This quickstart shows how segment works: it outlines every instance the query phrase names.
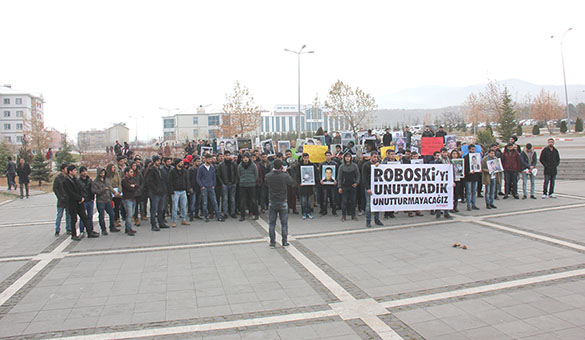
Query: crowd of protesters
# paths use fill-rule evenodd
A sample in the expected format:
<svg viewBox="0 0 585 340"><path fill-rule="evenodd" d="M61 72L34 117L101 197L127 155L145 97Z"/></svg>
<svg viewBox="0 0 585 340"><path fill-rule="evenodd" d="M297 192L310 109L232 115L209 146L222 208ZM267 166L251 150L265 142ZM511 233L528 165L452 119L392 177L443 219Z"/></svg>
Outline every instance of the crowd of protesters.
<svg viewBox="0 0 585 340"><path fill-rule="evenodd" d="M411 148L412 135L407 129L402 133L406 140L405 147L394 147L394 141L388 129L383 136L374 136L370 129L364 136L375 144L361 153L350 147L339 147L333 152L325 151L325 162L312 163L308 153L294 154L294 149L269 155L258 149L240 149L233 154L229 151L210 153L215 142L206 141L190 142L185 147L183 157L173 159L162 145L158 154L144 160L132 151L127 143L115 145L106 149L116 161L97 169L95 178L90 178L85 167L66 164L60 165L60 174L54 179L53 190L57 198L56 237L60 234L61 221L65 215L67 233L76 241L85 235L90 238L100 237L94 229L93 216L96 208L101 235L119 231L123 224L125 233L130 236L136 235L136 227L149 218L152 231L189 224L193 221L216 219L221 222L229 218L245 221L248 217L256 220L268 210L271 230L271 244L274 244L274 224L279 213L283 227L283 243L286 243L285 224L289 213L301 215L302 219L313 219L315 210L320 215L341 215L341 221L358 220L357 216L366 215L365 227L371 227L372 215L370 208L371 167L381 164L411 164L415 161L436 164L453 164L452 159L465 158L464 176L455 181L453 210L431 211L437 218L450 218L450 212L458 212L459 203L466 204L467 210L479 210L477 198L485 198L485 209L496 209L495 200L513 198L520 199L518 180L522 178L522 199L535 199L535 169L539 159L544 168L543 198L554 198L555 179L560 158L552 137L539 156L530 143L522 147L517 144L517 137L512 137L502 150L498 144L479 146L459 142L449 150L446 146L431 156L422 156ZM16 189L15 177L18 176L22 194L28 196L28 178L31 167L21 159L18 165L10 159L7 169L8 185ZM315 181L313 185L301 185L301 167L314 166ZM481 171L473 171L468 158L482 147ZM488 161L500 157L503 171L492 175L488 168ZM320 178L323 165L335 167L335 178ZM422 137L443 137L447 134L441 128L435 132L426 127ZM336 144L339 135L325 139L325 145ZM384 220L395 218L395 212L382 212ZM422 211L407 211L408 217L423 216ZM383 226L379 213L375 212L373 223ZM76 233L76 224L79 216L79 234ZM201 155L202 147L210 147L205 153ZM380 154L381 147L385 147L385 155ZM465 144L467 153L461 152Z"/></svg>

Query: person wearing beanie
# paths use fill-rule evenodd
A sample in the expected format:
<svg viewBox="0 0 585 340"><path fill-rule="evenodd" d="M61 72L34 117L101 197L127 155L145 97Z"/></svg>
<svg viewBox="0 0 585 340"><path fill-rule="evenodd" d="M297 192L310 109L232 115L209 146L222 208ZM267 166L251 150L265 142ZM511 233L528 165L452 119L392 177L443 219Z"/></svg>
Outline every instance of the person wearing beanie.
<svg viewBox="0 0 585 340"><path fill-rule="evenodd" d="M83 207L84 199L76 180L77 171L75 165L69 165L67 168L67 177L63 183L63 187L67 197L67 208L70 215L70 223L72 240L78 241L82 238L77 233L76 225L78 216L85 223L88 238L96 238L100 235L89 226L91 225Z"/></svg>
<svg viewBox="0 0 585 340"><path fill-rule="evenodd" d="M259 216L258 211L258 207L256 197L256 182L258 178L258 167L251 161L251 157L249 153L245 153L242 158L242 161L238 167L238 180L240 192L239 198L240 206L240 214L241 212L240 222L245 220L246 207L248 207L249 211L254 214L254 220L258 220Z"/></svg>

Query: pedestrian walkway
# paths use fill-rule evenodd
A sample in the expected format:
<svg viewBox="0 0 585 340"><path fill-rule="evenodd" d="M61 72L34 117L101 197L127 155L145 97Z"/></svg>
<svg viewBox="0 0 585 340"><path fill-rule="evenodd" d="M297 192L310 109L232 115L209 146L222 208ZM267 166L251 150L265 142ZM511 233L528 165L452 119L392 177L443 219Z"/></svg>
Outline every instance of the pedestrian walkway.
<svg viewBox="0 0 585 340"><path fill-rule="evenodd" d="M147 222L140 227L134 239L116 234L74 242L65 236L54 238L55 199L53 194L37 195L27 200L17 199L1 205L0 243L0 339L45 339L58 337L72 339L178 338L201 339L483 339L585 339L585 232L582 227L585 204L585 181L558 181L556 199L496 201L497 210L462 211L452 220L437 220L430 215L412 218L400 213L382 227L364 228L364 220L343 222L329 215L306 222L292 214L289 221L289 247L268 248L267 219L204 223L200 222L152 233ZM467 250L452 245L456 243L466 245Z"/></svg>

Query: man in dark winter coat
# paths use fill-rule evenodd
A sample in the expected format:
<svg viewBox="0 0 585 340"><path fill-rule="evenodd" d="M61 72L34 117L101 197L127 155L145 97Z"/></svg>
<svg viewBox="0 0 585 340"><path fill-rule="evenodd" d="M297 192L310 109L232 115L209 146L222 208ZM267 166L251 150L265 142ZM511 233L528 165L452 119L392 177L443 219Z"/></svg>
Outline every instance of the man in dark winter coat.
<svg viewBox="0 0 585 340"><path fill-rule="evenodd" d="M17 167L15 162L13 161L11 156L8 156L8 162L6 168L6 174L7 178L8 188L7 190L11 190L13 186L15 191L17 189L17 185L15 182L16 173L16 169Z"/></svg>
<svg viewBox="0 0 585 340"><path fill-rule="evenodd" d="M505 183L505 188L504 195L503 199L507 199L511 193L515 199L520 199L517 190L518 174L521 169L520 155L517 150L512 143L508 143L504 152L501 159L502 165L504 171Z"/></svg>
<svg viewBox="0 0 585 340"><path fill-rule="evenodd" d="M435 137L443 137L443 138L448 134L444 131L443 126L440 126L438 131L436 132Z"/></svg>
<svg viewBox="0 0 585 340"><path fill-rule="evenodd" d="M161 158L157 154L151 158L153 162L147 173L145 181L145 188L147 191L150 198L150 222L152 231L157 231L161 228L170 228L164 221L164 207L165 198L167 194L166 185L162 176L160 167L161 163Z"/></svg>
<svg viewBox="0 0 585 340"><path fill-rule="evenodd" d="M233 160L229 151L225 151L223 161L218 165L217 174L218 182L223 185L222 192L222 207L224 218L226 218L229 210L229 214L232 218L236 218L236 192L238 181L238 169L237 165Z"/></svg>
<svg viewBox="0 0 585 340"><path fill-rule="evenodd" d="M542 150L540 157L540 162L544 168L544 172L543 199L548 198L557 198L554 194L554 190L556 177L557 173L557 168L560 163L560 155L558 151L554 146L554 139L549 137L548 141L548 146Z"/></svg>
<svg viewBox="0 0 585 340"><path fill-rule="evenodd" d="M67 175L67 164L61 164L60 168L60 172L55 178L53 184L53 191L57 199L57 212L55 228L55 236L59 236L60 232L60 227L62 218L65 213L66 227L67 234L71 234L70 220L69 213L67 210L67 196L64 190L63 185Z"/></svg>
<svg viewBox="0 0 585 340"><path fill-rule="evenodd" d="M393 140L392 137L393 137L391 133L390 133L388 128L387 130L386 128L385 133L383 136L383 146L390 146Z"/></svg>
<svg viewBox="0 0 585 340"><path fill-rule="evenodd" d="M172 226L176 227L178 219L177 213L180 205L181 221L181 225L189 225L186 214L187 212L187 190L189 190L189 182L187 170L183 169L184 161L178 158L174 160L175 166L169 173L169 184L173 194L172 199L172 218L173 222Z"/></svg>
<svg viewBox="0 0 585 340"><path fill-rule="evenodd" d="M29 164L25 162L25 160L21 158L17 167L16 172L19 178L20 189L21 199L25 198L24 197L23 187L27 188L26 189L26 197L28 200L29 196L29 176L31 172L31 169Z"/></svg>
<svg viewBox="0 0 585 340"><path fill-rule="evenodd" d="M67 205L70 216L72 239L78 241L82 238L77 235L76 226L78 215L87 227L91 225L83 207L84 199L76 180L76 175L77 173L75 165L69 165L67 168L67 176L63 184L64 190L67 197ZM89 228L86 228L88 238L95 238L99 237L99 233L96 232Z"/></svg>
<svg viewBox="0 0 585 340"><path fill-rule="evenodd" d="M83 233L85 229L93 230L94 201L95 196L91 190L92 180L88 175L86 167L82 166L79 169L79 173L80 175L77 179L77 183L80 189L81 194L84 199L83 206L84 209L89 221L89 228L87 228L83 220L80 221L80 232Z"/></svg>
<svg viewBox="0 0 585 340"><path fill-rule="evenodd" d="M299 191L300 193L301 206L302 218L305 219L307 218L312 219L314 218L311 213L311 202L314 192L316 175L317 171L316 167L309 159L309 153L303 153L302 158L302 162L297 165L297 178L296 176L297 183L300 187ZM309 184L311 179L311 174L306 172L302 171L303 167L313 167L312 182L314 184Z"/></svg>
<svg viewBox="0 0 585 340"><path fill-rule="evenodd" d="M282 245L286 246L290 245L287 241L288 229L288 217L287 194L287 187L291 186L294 182L291 176L286 171L281 160L277 159L273 164L274 169L267 174L265 178L269 193L269 225L270 247L275 248L275 228L277 216L280 216L280 219L282 231Z"/></svg>

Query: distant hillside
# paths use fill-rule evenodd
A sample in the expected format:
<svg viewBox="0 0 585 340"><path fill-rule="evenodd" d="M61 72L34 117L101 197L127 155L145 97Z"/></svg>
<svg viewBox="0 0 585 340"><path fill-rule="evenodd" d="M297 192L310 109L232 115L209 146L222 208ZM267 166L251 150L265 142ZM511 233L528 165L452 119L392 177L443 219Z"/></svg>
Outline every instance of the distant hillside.
<svg viewBox="0 0 585 340"><path fill-rule="evenodd" d="M379 109L432 109L456 106L463 104L469 94L481 92L485 88L485 84L478 84L465 87L426 86L417 88L405 89L394 93L375 96ZM539 85L515 79L510 79L498 82L507 86L515 100L523 102L530 97L534 98L540 91L543 88L556 94L558 98L564 101L564 90L563 86L551 85ZM568 85L569 103L585 102L585 85Z"/></svg>

